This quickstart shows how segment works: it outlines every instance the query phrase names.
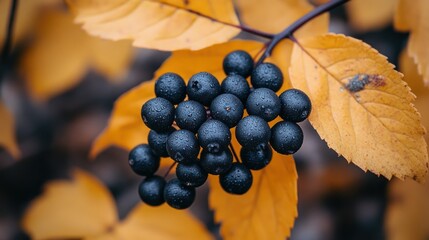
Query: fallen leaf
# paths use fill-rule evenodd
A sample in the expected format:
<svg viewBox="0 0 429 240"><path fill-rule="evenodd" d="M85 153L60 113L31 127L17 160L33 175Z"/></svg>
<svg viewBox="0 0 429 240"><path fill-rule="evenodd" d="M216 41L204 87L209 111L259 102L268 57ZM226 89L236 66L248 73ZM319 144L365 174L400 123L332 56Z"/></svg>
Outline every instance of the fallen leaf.
<svg viewBox="0 0 429 240"><path fill-rule="evenodd" d="M384 27L388 25L392 22L395 8L397 0L379 0L375 1L369 0L352 0L345 5L351 26L359 31L367 31L376 30Z"/></svg>
<svg viewBox="0 0 429 240"><path fill-rule="evenodd" d="M250 27L272 33L278 33L313 9L313 6L306 1L298 0L267 0L263 1L255 0L236 0L237 5L240 12L240 16L244 23L250 26ZM329 21L329 14L323 14L306 24L295 33L295 36L300 37L316 36L317 35L326 33L328 31Z"/></svg>
<svg viewBox="0 0 429 240"><path fill-rule="evenodd" d="M118 40L123 39L133 39L133 46L171 51L182 49L189 49L196 50L204 48L217 43L221 43L227 41L239 33L239 28L230 25L239 25L231 0L190 0L186 1L178 0L153 0L149 1L133 0L124 1L124 0L93 1L81 0L66 0L72 11L77 15L76 22L83 24L83 28L89 33L93 35L108 39Z"/></svg>
<svg viewBox="0 0 429 240"><path fill-rule="evenodd" d="M148 100L155 97L154 90L154 81L161 75L167 72L174 72L182 76L186 83L193 74L203 71L208 71L218 78L221 82L225 76L222 67L222 62L225 55L234 50L240 49L248 51L251 55L255 56L263 47L262 43L251 41L232 41L227 43L217 45L197 51L191 51L185 50L173 52L171 57L164 62L160 69L156 72L153 80L143 83L121 96L116 102L107 127L96 140L91 149L92 158L105 149L110 146L117 146L128 150L141 143L146 143L149 130L142 122L140 114L141 106ZM278 52L269 60L276 63L279 62L280 69L287 69L286 62L282 58L283 56ZM290 83L286 80L282 89L290 88Z"/></svg>
<svg viewBox="0 0 429 240"><path fill-rule="evenodd" d="M221 223L221 235L226 239L284 239L289 237L291 229L297 216L297 203L298 199L297 192L297 175L294 160L291 156L287 156L281 155L273 151L273 158L269 165L262 170L256 171L252 171L253 177L253 184L250 190L243 195L232 195L225 192L219 184L219 177L209 176L210 188L209 203L211 208L215 210L215 221ZM240 145L235 141L234 148L240 150Z"/></svg>
<svg viewBox="0 0 429 240"><path fill-rule="evenodd" d="M410 33L408 44L408 54L413 57L418 66L418 71L423 77L425 84L429 86L429 48L427 48L427 39L429 39L429 22L427 16L427 11L429 8L429 1L425 0L405 1L407 0L398 0L398 3L396 7L396 13L394 17L394 25L397 30L402 31L409 31Z"/></svg>
<svg viewBox="0 0 429 240"><path fill-rule="evenodd" d="M16 141L15 132L15 122L13 116L6 107L3 102L0 101L0 119L2 119L2 123L0 125L0 146L5 148L15 159L19 158L20 154L20 152Z"/></svg>
<svg viewBox="0 0 429 240"><path fill-rule="evenodd" d="M155 239L211 239L210 235L203 225L199 222L186 211L174 210L165 204L159 207L151 207L139 203L122 222L118 222L115 204L113 198L106 187L95 178L87 173L78 170L73 173L73 180L59 180L48 183L44 193L31 204L24 215L22 223L24 230L34 239Z"/></svg>
<svg viewBox="0 0 429 240"><path fill-rule="evenodd" d="M37 99L42 100L46 100L67 90L78 84L90 66L104 74L113 81L118 81L119 77L127 68L132 56L132 48L128 41L115 42L103 40L89 36L78 26L73 23L73 18L71 15L59 10L46 10L38 21L36 32L35 40L24 54L20 67L20 71L24 77L27 87L32 95Z"/></svg>
<svg viewBox="0 0 429 240"><path fill-rule="evenodd" d="M425 130L421 123L421 117L413 105L415 98L406 83L402 81L402 74L394 70L394 66L387 62L386 58L368 45L358 40L343 35L327 34L302 41L294 46L290 70L290 77L294 87L301 89L309 95L313 105L313 110L309 118L310 122L324 140L338 153L364 170L369 170L378 175L382 175L389 179L393 176L403 179L408 178L413 178L419 182L424 181L427 171L428 158L427 145L424 138Z"/></svg>

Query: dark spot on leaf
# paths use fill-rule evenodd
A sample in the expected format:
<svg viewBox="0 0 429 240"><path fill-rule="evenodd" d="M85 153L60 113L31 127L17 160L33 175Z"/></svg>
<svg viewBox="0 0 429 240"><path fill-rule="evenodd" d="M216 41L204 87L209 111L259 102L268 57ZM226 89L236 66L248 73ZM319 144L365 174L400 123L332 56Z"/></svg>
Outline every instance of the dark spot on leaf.
<svg viewBox="0 0 429 240"><path fill-rule="evenodd" d="M189 0L183 0L184 5L187 6L189 4Z"/></svg>
<svg viewBox="0 0 429 240"><path fill-rule="evenodd" d="M385 86L386 84L384 77L380 75L374 74L375 75L360 74L356 74L358 75L353 76L345 86L346 89L351 92L355 93L360 91L364 89L366 85L370 85L374 87L378 87Z"/></svg>

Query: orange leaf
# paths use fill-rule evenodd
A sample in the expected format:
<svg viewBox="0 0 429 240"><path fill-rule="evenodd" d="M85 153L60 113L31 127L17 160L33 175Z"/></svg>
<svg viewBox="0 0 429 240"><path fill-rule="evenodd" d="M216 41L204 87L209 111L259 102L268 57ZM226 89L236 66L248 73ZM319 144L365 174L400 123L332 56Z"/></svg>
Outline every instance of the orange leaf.
<svg viewBox="0 0 429 240"><path fill-rule="evenodd" d="M2 123L0 125L0 146L4 147L14 158L19 158L20 154L20 152L16 141L15 134L15 124L13 116L6 107L3 102L0 101L0 118L2 119Z"/></svg>
<svg viewBox="0 0 429 240"><path fill-rule="evenodd" d="M329 146L347 159L365 170L369 170L377 174L381 174L390 179L392 175L402 179L409 177L422 182L426 177L428 160L427 145L424 138L425 130L421 123L421 117L413 105L415 98L406 83L402 81L402 74L394 70L394 66L387 62L386 58L368 45L358 40L342 35L329 34L305 40L294 46L290 71L290 75L293 86L303 90L308 94L312 101L313 109L309 119L321 137L326 140Z"/></svg>
<svg viewBox="0 0 429 240"><path fill-rule="evenodd" d="M50 10L44 12L37 25L35 41L24 55L20 67L21 73L25 78L27 86L33 96L41 100L46 100L71 88L79 83L84 75L87 71L90 65L111 79L118 78L127 68L132 55L132 49L129 42L113 42L102 40L89 36L77 26L73 22L73 18L68 14L59 10Z"/></svg>
<svg viewBox="0 0 429 240"><path fill-rule="evenodd" d="M154 90L154 80L143 83L123 95L116 101L113 112L107 127L96 140L92 148L91 153L93 157L108 147L113 145L121 147L128 150L141 143L146 143L149 130L143 123L140 116L140 110L142 105L148 100L155 97ZM248 51L251 55L255 55L264 47L262 43L251 41L232 41L227 43L217 45L197 51L190 51L186 50L173 52L172 56L167 60L155 74L155 79L166 72L174 72L182 76L187 81L194 74L201 71L207 71L215 75L221 82L225 76L222 67L222 62L225 55L233 50L240 49ZM286 70L289 63L284 61L281 52L277 52L270 60L278 64L281 69ZM290 83L286 80L283 87L285 89L290 88Z"/></svg>
<svg viewBox="0 0 429 240"><path fill-rule="evenodd" d="M218 43L225 42L234 36L239 33L239 29L230 25L239 25L238 20L235 14L233 5L231 0L190 0L186 1L180 0L153 0L149 1L131 0L127 1L121 0L96 1L78 0L66 0L73 12L77 14L76 21L83 24L83 28L88 32L93 35L108 39L118 40L121 39L132 39L134 46L148 48L171 51L181 49L190 49L197 50Z"/></svg>
<svg viewBox="0 0 429 240"><path fill-rule="evenodd" d="M402 0L398 0L394 22L395 28L401 31L410 31L410 36L408 42L408 54L413 57L418 66L418 71L423 77L425 83L429 86L429 48L427 48L427 39L429 39L429 22L427 16L427 11L429 8L429 1L425 0L418 0L412 1Z"/></svg>
<svg viewBox="0 0 429 240"><path fill-rule="evenodd" d="M210 205L215 211L215 220L221 223L221 235L226 239L284 239L290 236L290 231L294 224L294 220L297 216L297 175L294 160L291 156L286 156L273 152L273 158L270 164L262 170L252 172L253 176L253 184L250 190L246 194L237 196L226 193L220 185L218 177L214 176L210 176L210 192L209 201ZM235 148L240 149L239 143L235 142Z"/></svg>
<svg viewBox="0 0 429 240"><path fill-rule="evenodd" d="M366 31L375 30L387 26L393 19L394 12L396 3L396 0L379 0L375 1L371 0L353 0L345 5L352 27L360 31Z"/></svg>
<svg viewBox="0 0 429 240"><path fill-rule="evenodd" d="M33 239L38 239L81 238L85 236L95 236L107 231L115 225L117 221L117 216L115 204L113 198L110 193L99 181L83 171L74 171L72 181L60 180L50 182L46 187L43 195L38 198L30 205L23 218L22 224L25 231L31 235Z"/></svg>

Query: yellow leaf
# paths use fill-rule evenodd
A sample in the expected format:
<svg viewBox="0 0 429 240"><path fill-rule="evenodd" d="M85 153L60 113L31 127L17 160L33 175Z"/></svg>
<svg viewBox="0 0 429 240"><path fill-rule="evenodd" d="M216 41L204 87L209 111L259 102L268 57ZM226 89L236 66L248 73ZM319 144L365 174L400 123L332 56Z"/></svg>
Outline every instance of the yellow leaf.
<svg viewBox="0 0 429 240"><path fill-rule="evenodd" d="M46 187L43 195L38 198L30 205L23 218L22 224L25 231L30 234L33 239L50 239L81 238L85 236L95 236L107 231L115 225L117 221L117 216L115 204L113 198L106 188L97 180L88 174L81 171L74 171L72 181L60 180L50 182Z"/></svg>
<svg viewBox="0 0 429 240"><path fill-rule="evenodd" d="M420 240L429 239L429 224L427 220L429 213L428 203L429 201L429 179L426 179L425 185L420 184L409 180L403 181L394 181L390 183L389 190L389 196L390 200L386 212L385 222L387 239L394 240L406 240L413 239Z"/></svg>
<svg viewBox="0 0 429 240"><path fill-rule="evenodd" d="M0 101L0 119L2 119L0 126L0 146L5 148L14 158L19 158L20 154L20 152L16 141L15 134L15 124L13 116L6 107L3 102Z"/></svg>
<svg viewBox="0 0 429 240"><path fill-rule="evenodd" d="M338 153L364 170L369 170L377 174L381 174L390 179L392 175L402 179L410 177L420 181L424 180L427 172L428 156L424 138L425 130L421 123L421 118L412 103L415 99L408 86L402 80L402 74L394 70L394 66L387 62L386 58L366 44L358 40L342 35L329 34L305 40L294 46L290 70L290 75L293 86L302 90L308 94L312 101L313 109L309 119L321 137Z"/></svg>
<svg viewBox="0 0 429 240"><path fill-rule="evenodd" d="M116 79L124 72L128 65L132 55L132 48L129 42L125 41L119 42L113 42L91 37L73 23L73 18L68 14L59 10L50 10L44 12L37 25L35 41L24 55L20 66L20 70L26 81L26 84L31 94L37 99L44 100L61 93L78 84L90 66L103 73L109 78Z"/></svg>
<svg viewBox="0 0 429 240"><path fill-rule="evenodd" d="M68 0L67 1L72 11L77 14L76 21L83 24L83 28L88 32L93 35L108 39L118 40L121 39L133 39L133 46L172 51L180 49L188 49L197 50L218 43L225 42L234 36L239 33L239 29L230 25L239 25L231 0L190 0L186 1L180 0L153 0L149 1L133 0L110 0L106 1Z"/></svg>
<svg viewBox="0 0 429 240"><path fill-rule="evenodd" d="M131 212L123 222L118 222L115 204L111 195L108 191L97 179L82 171L75 171L71 181L53 181L48 184L44 193L31 204L24 216L22 225L24 229L34 239L132 239L192 239L211 239L210 235L201 223L200 223L186 211L176 211L165 204L159 207L150 207L139 203Z"/></svg>
<svg viewBox="0 0 429 240"><path fill-rule="evenodd" d="M140 116L140 110L142 105L148 100L155 97L154 90L154 81L161 75L167 72L174 72L182 76L187 81L194 74L201 71L206 71L211 73L217 77L219 81L222 81L225 75L222 69L222 62L225 55L234 50L240 49L248 51L254 57L263 47L262 43L251 41L232 41L227 43L217 45L197 51L191 51L185 50L173 52L172 56L167 60L155 74L154 80L143 83L123 95L116 101L113 112L107 127L96 140L91 151L91 156L95 156L103 150L112 145L124 148L128 150L141 143L146 143L149 130L143 123ZM289 64L281 53L282 52L278 52L269 60L278 64L281 69L286 70ZM283 89L290 88L290 84L286 78Z"/></svg>
<svg viewBox="0 0 429 240"><path fill-rule="evenodd" d="M403 0L398 0L394 22L395 27L397 30L410 32L408 43L408 54L413 57L418 66L418 72L422 75L426 85L429 85L429 49L427 46L427 39L429 39L429 22L427 16L427 11L429 8L429 1L425 0L417 0L413 1Z"/></svg>
<svg viewBox="0 0 429 240"><path fill-rule="evenodd" d="M273 151L273 159L267 167L259 171L253 171L253 184L250 190L243 195L232 195L225 192L220 185L218 177L214 176L210 176L210 190L209 201L210 205L215 211L215 221L221 223L221 235L226 239L284 239L290 236L290 231L294 224L294 220L297 216L297 175L294 160L291 156L287 156L281 155ZM239 143L235 142L235 149L240 149Z"/></svg>
<svg viewBox="0 0 429 240"><path fill-rule="evenodd" d="M387 26L393 19L394 12L397 0L379 0L375 1L371 0L353 0L345 5L349 18L351 25L356 29L360 31L366 31L375 30Z"/></svg>
<svg viewBox="0 0 429 240"><path fill-rule="evenodd" d="M267 0L263 1L257 0L236 0L243 22L251 27L272 33L278 33L298 19L313 9L312 5L306 1L300 0ZM325 33L328 31L329 21L329 14L324 14L312 20L295 33L296 37L313 36Z"/></svg>

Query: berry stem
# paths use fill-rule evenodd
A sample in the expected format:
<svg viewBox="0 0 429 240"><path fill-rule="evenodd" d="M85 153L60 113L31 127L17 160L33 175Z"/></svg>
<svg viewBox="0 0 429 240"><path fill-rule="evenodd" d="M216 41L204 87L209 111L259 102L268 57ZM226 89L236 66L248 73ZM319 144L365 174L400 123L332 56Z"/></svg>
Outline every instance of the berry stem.
<svg viewBox="0 0 429 240"><path fill-rule="evenodd" d="M9 57L12 45L12 40L15 21L16 17L17 9L19 1L17 0L12 0L9 14L9 18L5 36L6 36L3 47L2 47L0 63L0 83L3 79L4 74L6 71L8 67L6 66L10 64L9 61Z"/></svg>
<svg viewBox="0 0 429 240"><path fill-rule="evenodd" d="M233 155L237 162L241 162L232 144L229 144L231 150L233 154Z"/></svg>
<svg viewBox="0 0 429 240"><path fill-rule="evenodd" d="M275 35L268 43L268 45L264 53L259 59L256 65L262 63L266 58L270 56L273 50L280 41L286 38L290 39L294 32L301 28L304 25L311 20L317 17L322 14L327 12L339 6L344 4L351 0L333 0L329 2L321 5L317 7L290 25L281 32Z"/></svg>
<svg viewBox="0 0 429 240"><path fill-rule="evenodd" d="M164 175L164 179L165 178L169 175L171 171L174 167L174 165L175 167L177 163L175 160L174 162L168 169Z"/></svg>

